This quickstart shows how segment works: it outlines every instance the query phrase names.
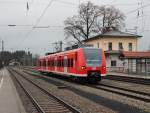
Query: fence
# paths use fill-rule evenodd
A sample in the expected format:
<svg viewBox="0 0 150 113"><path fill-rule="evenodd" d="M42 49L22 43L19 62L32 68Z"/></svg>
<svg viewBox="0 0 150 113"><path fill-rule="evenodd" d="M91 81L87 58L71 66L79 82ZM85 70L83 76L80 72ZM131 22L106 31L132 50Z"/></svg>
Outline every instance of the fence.
<svg viewBox="0 0 150 113"><path fill-rule="evenodd" d="M150 58L140 58L132 59L134 58L130 59L132 58L128 59L128 62L127 67L107 67L107 71L110 72L117 72L122 73L135 74L139 74L150 75Z"/></svg>

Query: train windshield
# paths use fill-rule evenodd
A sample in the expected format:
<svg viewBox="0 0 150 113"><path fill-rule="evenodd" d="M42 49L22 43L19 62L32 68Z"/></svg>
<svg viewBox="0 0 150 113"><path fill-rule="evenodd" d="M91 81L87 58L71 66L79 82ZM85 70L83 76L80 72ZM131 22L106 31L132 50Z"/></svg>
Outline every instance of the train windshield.
<svg viewBox="0 0 150 113"><path fill-rule="evenodd" d="M92 48L88 49L90 48L86 49L88 48L84 49L84 53L86 58L86 64L89 65L93 65L98 66L96 65L101 65L101 64L102 60L101 62L102 58L102 50L100 49L96 49Z"/></svg>

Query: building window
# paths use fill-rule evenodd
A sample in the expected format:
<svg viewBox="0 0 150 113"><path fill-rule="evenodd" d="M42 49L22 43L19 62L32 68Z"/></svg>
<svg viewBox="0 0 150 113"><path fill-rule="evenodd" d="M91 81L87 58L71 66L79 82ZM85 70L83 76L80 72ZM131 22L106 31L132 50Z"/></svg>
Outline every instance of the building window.
<svg viewBox="0 0 150 113"><path fill-rule="evenodd" d="M123 46L122 42L119 42L118 47L119 50L123 50Z"/></svg>
<svg viewBox="0 0 150 113"><path fill-rule="evenodd" d="M111 66L116 67L117 62L115 61L117 60L112 60L111 62Z"/></svg>
<svg viewBox="0 0 150 113"><path fill-rule="evenodd" d="M129 51L132 51L132 43L129 43L128 48L129 46Z"/></svg>
<svg viewBox="0 0 150 113"><path fill-rule="evenodd" d="M112 49L112 42L109 42L108 45L108 50L111 51Z"/></svg>
<svg viewBox="0 0 150 113"><path fill-rule="evenodd" d="M98 41L97 46L99 49L99 43Z"/></svg>

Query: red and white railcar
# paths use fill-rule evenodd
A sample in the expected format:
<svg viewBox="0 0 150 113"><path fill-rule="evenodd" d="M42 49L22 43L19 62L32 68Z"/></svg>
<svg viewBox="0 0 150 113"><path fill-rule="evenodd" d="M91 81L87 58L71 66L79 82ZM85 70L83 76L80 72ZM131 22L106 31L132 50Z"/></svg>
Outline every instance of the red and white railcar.
<svg viewBox="0 0 150 113"><path fill-rule="evenodd" d="M80 48L72 50L56 53L52 54L42 57L39 58L38 61L37 69L41 72L50 72L65 76L69 76L73 77L90 79L94 80L99 81L101 80L101 76L105 76L106 74L106 65L104 52L102 49L94 48Z"/></svg>

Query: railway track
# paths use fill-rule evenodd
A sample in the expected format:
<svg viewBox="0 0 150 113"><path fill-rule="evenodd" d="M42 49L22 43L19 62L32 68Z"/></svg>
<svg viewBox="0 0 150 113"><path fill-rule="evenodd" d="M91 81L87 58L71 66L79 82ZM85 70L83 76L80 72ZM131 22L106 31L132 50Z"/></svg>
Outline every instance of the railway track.
<svg viewBox="0 0 150 113"><path fill-rule="evenodd" d="M105 77L102 78L104 79L108 79L112 80L121 81L133 83L146 85L150 85L150 80L145 78L139 78L131 77L123 76L113 75L109 75Z"/></svg>
<svg viewBox="0 0 150 113"><path fill-rule="evenodd" d="M139 91L134 90L120 87L116 86L109 85L107 84L101 83L97 85L85 84L87 83L83 84L84 85L85 85L89 87L95 88L101 90L102 90L113 93L124 96L134 99L142 101L149 103L150 103L150 94L145 92ZM31 72L23 71L27 73L27 74L34 75L34 74L29 73ZM48 79L48 77L45 78Z"/></svg>
<svg viewBox="0 0 150 113"><path fill-rule="evenodd" d="M57 97L52 94L45 89L41 87L41 86L37 84L33 81L29 79L24 76L23 75L23 74L17 72L17 71L10 69L12 70L9 70L12 75L13 75L16 80L20 85L24 91L31 100L34 105L39 113L80 113L80 111L66 103L64 101Z"/></svg>
<svg viewBox="0 0 150 113"><path fill-rule="evenodd" d="M102 90L117 94L128 97L134 99L142 101L149 103L150 103L150 94L148 93L137 91L129 89L127 89L119 87L108 85L104 84L101 84L97 85L87 85L87 86Z"/></svg>
<svg viewBox="0 0 150 113"><path fill-rule="evenodd" d="M120 81L133 83L145 85L150 85L150 80L145 78L139 78L131 77L123 76L113 75L109 75L101 78L106 79L118 81ZM25 67L25 70L34 71L34 72L37 71L33 68L31 68Z"/></svg>

